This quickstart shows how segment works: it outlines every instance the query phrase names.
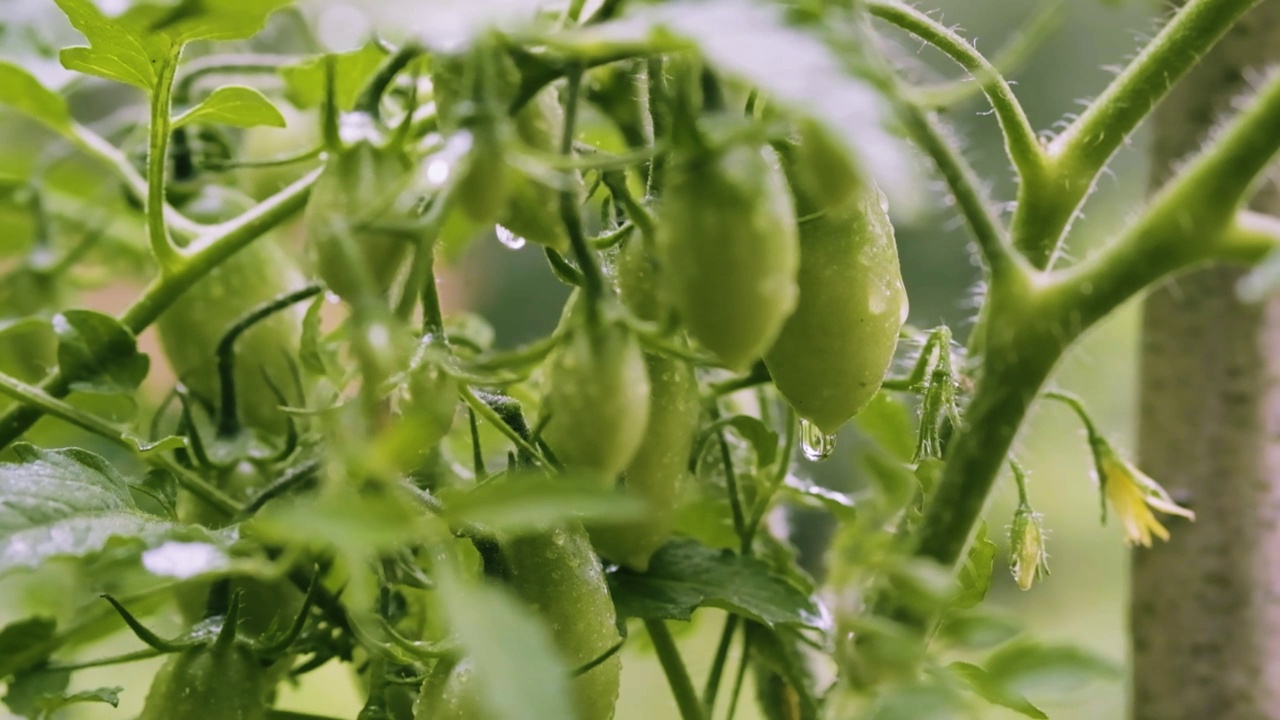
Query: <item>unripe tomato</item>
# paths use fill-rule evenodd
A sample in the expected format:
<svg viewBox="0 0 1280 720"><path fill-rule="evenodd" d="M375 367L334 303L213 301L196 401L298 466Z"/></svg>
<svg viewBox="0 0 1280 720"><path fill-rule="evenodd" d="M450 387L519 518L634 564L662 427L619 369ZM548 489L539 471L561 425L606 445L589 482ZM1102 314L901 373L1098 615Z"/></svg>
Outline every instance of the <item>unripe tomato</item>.
<svg viewBox="0 0 1280 720"><path fill-rule="evenodd" d="M632 237L625 242L618 252L614 264L614 271L620 297L631 313L641 320L653 322L660 320L667 308L663 305L660 287L661 276L655 261L639 237Z"/></svg>
<svg viewBox="0 0 1280 720"><path fill-rule="evenodd" d="M518 174L511 182L510 196L500 223L515 234L530 241L562 251L569 248L568 235L560 215L559 190L524 174ZM519 110L513 119L516 137L527 147L546 152L558 152L564 120L563 111L552 88L545 88ZM573 181L579 181L575 172L572 176Z"/></svg>
<svg viewBox="0 0 1280 720"><path fill-rule="evenodd" d="M552 631L558 648L569 667L578 667L598 658L620 641L614 608L600 562L592 548L586 532L579 524L574 523L547 533L508 539L501 543L510 587L544 619ZM572 681L577 720L608 720L612 718L619 691L621 667L620 657L616 654Z"/></svg>
<svg viewBox="0 0 1280 720"><path fill-rule="evenodd" d="M306 281L287 253L269 236L258 239L229 258L185 291L158 319L157 328L162 347L176 375L196 394L213 402L220 394L214 351L228 329L247 311L265 302L302 287ZM278 385L284 385L291 374L288 358L296 355L304 310L295 306L271 315L240 336L235 345L236 396L242 423L269 434L279 434L285 429L285 417L263 374L270 376ZM181 209L194 219L203 222L223 222L251 207L251 201L231 189L209 184Z"/></svg>
<svg viewBox="0 0 1280 720"><path fill-rule="evenodd" d="M311 193L304 216L309 245L319 276L333 292L349 302L364 302L385 294L394 280L410 247L419 240L413 226L411 185L415 179L415 164L406 152L392 145L381 145L371 139L363 139L350 146L333 151Z"/></svg>
<svg viewBox="0 0 1280 720"><path fill-rule="evenodd" d="M276 106L286 120L285 128L258 126L244 130L238 148L238 157L250 161L270 161L305 152L318 146L321 138L318 118L314 112L304 112L285 102L277 101ZM254 198L263 199L280 190L298 178L317 164L315 160L305 162L264 167L240 167L234 172L239 185Z"/></svg>
<svg viewBox="0 0 1280 720"><path fill-rule="evenodd" d="M822 212L801 224L800 302L764 359L776 386L800 416L815 424L823 433L832 434L871 400L878 390L894 355L900 330L908 314L908 300L901 276L893 230L880 192L872 184L863 184L839 207L824 208L818 205L788 152L787 166L801 211Z"/></svg>
<svg viewBox="0 0 1280 720"><path fill-rule="evenodd" d="M546 377L549 386L544 411L548 418L542 436L565 466L572 470L591 474L611 488L616 476L632 460L642 440L648 416L650 386L640 345L632 332L620 324L604 322L584 322L577 308L569 319L573 325L552 359Z"/></svg>
<svg viewBox="0 0 1280 720"><path fill-rule="evenodd" d="M268 714L266 698L267 689L261 664L248 647L235 643L224 646L215 643L185 649L167 661L154 678L139 720L265 720Z"/></svg>
<svg viewBox="0 0 1280 720"><path fill-rule="evenodd" d="M658 211L657 249L668 297L691 335L731 369L744 369L770 346L796 304L799 254L795 212L782 174L756 147L738 144L719 150L675 154Z"/></svg>
<svg viewBox="0 0 1280 720"><path fill-rule="evenodd" d="M689 474L687 468L700 415L700 398L692 366L682 360L649 353L646 357L647 374L650 382L649 417L641 445L623 474L627 493L644 501L649 508L644 520L620 525L609 525L591 528L591 538L597 549L604 556L638 571L647 569L651 555L668 540L675 522L677 505L682 488Z"/></svg>
<svg viewBox="0 0 1280 720"><path fill-rule="evenodd" d="M456 663L440 660L424 682L414 706L413 720L481 720L485 717L477 697L473 670L469 661L465 659Z"/></svg>

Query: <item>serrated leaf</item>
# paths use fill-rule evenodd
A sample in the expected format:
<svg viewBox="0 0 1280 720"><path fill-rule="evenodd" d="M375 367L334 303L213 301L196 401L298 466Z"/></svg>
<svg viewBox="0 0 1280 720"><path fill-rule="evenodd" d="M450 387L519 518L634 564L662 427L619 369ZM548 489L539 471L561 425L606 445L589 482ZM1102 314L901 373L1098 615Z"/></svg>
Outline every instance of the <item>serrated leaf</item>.
<svg viewBox="0 0 1280 720"><path fill-rule="evenodd" d="M997 549L996 544L988 539L986 525L984 521L980 526L964 562L959 571L958 578L960 589L951 602L952 608L967 609L976 606L984 599L990 586Z"/></svg>
<svg viewBox="0 0 1280 720"><path fill-rule="evenodd" d="M42 615L7 624L0 632L0 681L15 673L35 666L43 662L54 647L50 642L55 637L56 621ZM47 644L48 650L40 652L32 652Z"/></svg>
<svg viewBox="0 0 1280 720"><path fill-rule="evenodd" d="M985 669L992 681L1005 691L1022 695L1041 693L1067 693L1075 691L1093 681L1114 679L1120 675L1120 670L1113 662L1081 648L1067 645L1052 645L1025 641L1000 648L986 660Z"/></svg>
<svg viewBox="0 0 1280 720"><path fill-rule="evenodd" d="M9 62L0 61L0 105L9 106L59 132L70 132L71 118L65 99L56 93L47 89L32 75L22 68Z"/></svg>
<svg viewBox="0 0 1280 720"><path fill-rule="evenodd" d="M174 129L193 123L218 124L244 128L263 126L281 128L286 126L285 119L278 109L258 90L245 86L230 85L217 88L200 103L173 120Z"/></svg>
<svg viewBox="0 0 1280 720"><path fill-rule="evenodd" d="M64 375L73 380L71 388L84 392L132 394L145 378L149 369L149 357L137 351L136 337L118 321L112 317L88 310L70 310L53 317L52 325L58 340L58 364Z"/></svg>
<svg viewBox="0 0 1280 720"><path fill-rule="evenodd" d="M115 708L119 706L119 693L123 691L124 687L116 686L114 687L104 687L72 693L59 693L42 696L36 700L37 707L44 713L48 715L70 704L91 702L108 704Z"/></svg>
<svg viewBox="0 0 1280 720"><path fill-rule="evenodd" d="M260 31L269 15L290 0L183 0L171 8L150 5L136 6L116 17L108 17L90 0L55 0L75 29L85 36L90 45L63 49L60 55L63 66L69 69L126 83L150 92L156 83L160 66L169 61L175 47L194 40L231 40L248 38Z"/></svg>
<svg viewBox="0 0 1280 720"><path fill-rule="evenodd" d="M947 667L954 675L962 679L974 693L991 703L1014 711L1026 717L1047 720L1048 716L1023 696L1009 691L998 683L981 667L966 662L954 662Z"/></svg>
<svg viewBox="0 0 1280 720"><path fill-rule="evenodd" d="M614 523L640 519L646 515L646 505L639 499L568 478L550 478L518 474L508 474L480 486L469 492L442 496L446 504L446 517L453 523L476 523L510 534L544 530L571 519L601 523Z"/></svg>
<svg viewBox="0 0 1280 720"><path fill-rule="evenodd" d="M609 574L610 589L620 615L653 619L689 620L698 607L716 607L738 614L767 626L796 625L827 631L830 623L824 608L775 573L760 560L710 548L688 539L677 539L668 543L653 556L647 573L637 573L621 568Z"/></svg>
<svg viewBox="0 0 1280 720"><path fill-rule="evenodd" d="M466 651L466 660L471 663L481 702L494 720L561 720L575 716L568 700L571 696L568 669L557 651L549 628L525 606L499 587L486 585L464 586L456 577L445 575L440 585L444 608L452 630Z"/></svg>
<svg viewBox="0 0 1280 720"><path fill-rule="evenodd" d="M22 442L12 447L21 462L0 464L0 575L22 568L35 568L55 557L88 557L104 551L113 540L133 541L141 549L157 545L171 539L205 539L213 543L215 536L202 528L173 524L137 510L126 480L101 457L82 449L42 450Z"/></svg>
<svg viewBox="0 0 1280 720"><path fill-rule="evenodd" d="M169 46L167 38L143 32L138 28L131 28L122 20L107 18L91 0L55 0L74 28L84 35L90 45L67 48L59 53L62 63L67 69L118 81L149 91L155 85L157 78L155 65L166 56Z"/></svg>
<svg viewBox="0 0 1280 720"><path fill-rule="evenodd" d="M339 108L345 111L352 110L360 91L382 62L386 54L376 43L370 43L359 49L333 55L334 69L335 98ZM287 100L298 108L306 109L320 106L325 99L325 85L324 56L319 56L286 66L279 71L285 85L284 93Z"/></svg>

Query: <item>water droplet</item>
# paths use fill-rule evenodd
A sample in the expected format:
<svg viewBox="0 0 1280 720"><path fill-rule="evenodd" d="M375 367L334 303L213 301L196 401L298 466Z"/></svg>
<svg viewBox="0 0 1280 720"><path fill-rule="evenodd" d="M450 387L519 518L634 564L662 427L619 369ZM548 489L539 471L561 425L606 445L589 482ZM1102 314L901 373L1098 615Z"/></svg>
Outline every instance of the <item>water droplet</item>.
<svg viewBox="0 0 1280 720"><path fill-rule="evenodd" d="M831 456L834 451L836 442L835 436L826 434L815 425L807 420L800 420L800 443L802 452L807 459L814 462L822 461Z"/></svg>
<svg viewBox="0 0 1280 720"><path fill-rule="evenodd" d="M514 250L518 250L522 248L526 245L526 239L517 235L502 225L495 225L495 232L499 241L508 248Z"/></svg>

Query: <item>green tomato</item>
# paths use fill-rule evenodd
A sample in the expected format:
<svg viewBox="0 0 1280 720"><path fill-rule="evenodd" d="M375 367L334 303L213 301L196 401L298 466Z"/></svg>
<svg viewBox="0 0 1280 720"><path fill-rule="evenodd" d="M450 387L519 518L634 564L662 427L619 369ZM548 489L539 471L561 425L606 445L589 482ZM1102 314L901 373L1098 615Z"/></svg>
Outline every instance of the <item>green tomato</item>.
<svg viewBox="0 0 1280 720"><path fill-rule="evenodd" d="M268 715L266 698L268 690L262 665L248 647L238 643L223 646L216 643L184 649L167 661L154 678L139 720L264 720Z"/></svg>
<svg viewBox="0 0 1280 720"><path fill-rule="evenodd" d="M411 207L416 199L410 191L415 178L415 163L401 148L363 139L350 146L333 152L312 191L305 212L304 219L308 240L318 275L332 291L349 302L364 302L385 294L395 279L410 247L419 240Z"/></svg>
<svg viewBox="0 0 1280 720"><path fill-rule="evenodd" d="M778 389L800 416L831 435L865 406L879 390L893 357L901 328L908 314L908 300L901 276L893 231L882 194L871 184L862 184L847 201L836 207L824 208L815 201L794 161L797 156L789 153L787 166L797 197L797 206L814 214L801 223L800 302L764 359Z"/></svg>
<svg viewBox="0 0 1280 720"><path fill-rule="evenodd" d="M592 547L586 531L579 524L574 523L547 533L507 539L501 543L508 584L551 628L558 648L569 667L578 667L598 658L620 641L613 602L610 597L601 564ZM620 686L621 661L616 654L572 681L577 720L609 720L613 717Z"/></svg>
<svg viewBox="0 0 1280 720"><path fill-rule="evenodd" d="M622 325L603 321L585 322L578 308L570 312L568 333L552 359L546 377L549 387L544 408L547 419L542 436L565 467L593 476L609 487L613 486L616 476L632 460L642 441L648 416L650 386L640 345L633 333Z"/></svg>
<svg viewBox="0 0 1280 720"><path fill-rule="evenodd" d="M175 374L196 394L213 402L220 395L215 356L216 347L232 324L252 308L303 286L306 280L288 255L269 235L253 242L189 287L156 321L160 342ZM274 314L244 333L236 342L236 395L243 424L271 435L282 433L287 421L262 373L269 375L278 386L285 386L292 373L289 358L296 356L304 310L296 306ZM208 185L181 209L194 219L203 222L222 222L251 207L252 202L231 189Z"/></svg>
<svg viewBox="0 0 1280 720"><path fill-rule="evenodd" d="M663 303L660 285L661 277L655 260L640 237L632 237L625 242L618 252L614 264L614 271L620 297L629 310L639 319L651 322L659 321L667 310Z"/></svg>
<svg viewBox="0 0 1280 720"><path fill-rule="evenodd" d="M598 551L606 557L641 572L647 569L651 557L669 538L675 522L678 501L689 474L687 467L699 421L701 406L697 383L692 367L685 361L649 353L646 360L650 389L648 423L639 449L624 473L625 491L647 503L648 513L644 519L633 523L608 525L591 528L591 538Z"/></svg>
<svg viewBox="0 0 1280 720"><path fill-rule="evenodd" d="M695 151L684 156L675 153L658 211L657 250L668 297L689 333L731 369L745 369L771 345L796 304L799 252L795 213L782 173L757 147L738 144L718 151Z"/></svg>
<svg viewBox="0 0 1280 720"><path fill-rule="evenodd" d="M473 670L469 661L465 659L456 663L440 660L424 682L414 705L413 720L482 720L485 716L478 699Z"/></svg>

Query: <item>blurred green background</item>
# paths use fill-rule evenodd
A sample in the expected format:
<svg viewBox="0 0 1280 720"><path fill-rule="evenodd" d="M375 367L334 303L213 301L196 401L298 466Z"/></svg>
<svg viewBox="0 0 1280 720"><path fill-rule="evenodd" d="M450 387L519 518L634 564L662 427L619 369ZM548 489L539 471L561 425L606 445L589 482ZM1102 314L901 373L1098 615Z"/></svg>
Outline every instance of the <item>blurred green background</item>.
<svg viewBox="0 0 1280 720"><path fill-rule="evenodd" d="M1033 505L1047 517L1052 576L1029 592L1018 591L999 557L990 602L1019 616L1030 630L1042 637L1080 643L1122 663L1126 660L1126 553L1116 528L1099 526L1099 501L1078 421L1052 405L1033 415L1016 451L1030 473ZM1052 31L1011 75L1034 126L1047 130L1081 108L1080 99L1097 95L1112 75L1105 67L1122 64L1152 29L1153 5L1144 3L1119 6L1092 1L1067 3ZM946 321L963 339L972 316L978 276L963 228L942 185L926 172L925 213L897 221L900 252L911 303L911 322L920 328ZM479 311L494 322L501 344L514 344L544 333L557 318L564 291L551 279L541 254L534 248L512 251L490 238L475 244L443 284L447 304ZM1056 383L1085 397L1101 426L1125 448L1132 446L1137 309L1130 306L1092 333L1061 369ZM1145 141L1141 132L1116 160L1075 227L1068 252L1078 258L1112 235L1145 195ZM936 2L944 22L957 27L983 51L994 55L1041 7L1025 0L947 0ZM951 108L945 115L998 202L1012 198L1009 169L995 121L979 96ZM650 653L635 643L626 653L626 670L618 720L677 717L666 683ZM302 687L285 691L283 707L352 718L359 704L345 668L331 666L306 677ZM66 712L65 717L128 718L137 712L153 662L86 672L76 683L85 687L119 684L128 687L119 711L96 705ZM1061 699L1035 698L1055 719L1122 718L1125 689L1120 681ZM0 40L0 54L13 52L22 23L33 22L64 38L52 3L41 0L0 0L8 25ZM848 429L832 459L802 468L816 480L836 488L856 485L856 430ZM708 610L680 636L695 678L705 676L722 616ZM887 33L926 80L957 77L957 69L916 41ZM998 489L988 511L988 527L1002 542L1017 495L1008 477ZM24 123L2 122L0 136L9 150L0 151L1 171L34 129ZM0 622L22 614L22 582L11 580L0 585ZM795 530L808 546L819 547L826 530L812 515L794 517ZM122 636L100 649L104 654L137 648L136 640ZM757 717L747 702L736 717ZM1006 717L994 709L988 717Z"/></svg>

